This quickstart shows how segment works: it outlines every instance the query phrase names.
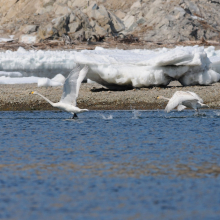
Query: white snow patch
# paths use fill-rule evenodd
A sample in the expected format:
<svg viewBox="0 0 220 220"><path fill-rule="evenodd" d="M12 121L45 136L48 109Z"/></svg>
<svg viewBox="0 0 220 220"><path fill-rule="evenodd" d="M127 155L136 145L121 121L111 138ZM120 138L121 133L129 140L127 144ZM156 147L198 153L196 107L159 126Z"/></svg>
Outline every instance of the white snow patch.
<svg viewBox="0 0 220 220"><path fill-rule="evenodd" d="M60 85L64 83L65 79L69 73L76 65L76 63L89 66L89 70L87 77L89 82L94 81L106 86L119 86L142 87L167 85L173 80L177 80L183 85L207 85L216 82L220 80L220 51L211 46L207 48L196 46L189 46L187 47L177 47L172 49L162 48L153 50L137 49L133 50L105 49L97 46L95 50L69 51L36 51L32 50L28 51L21 47L16 51L12 51L0 52L0 71L4 72L2 76L14 77L16 77L20 83L23 77L25 84L25 77L32 76L39 77L36 82L40 86L49 86ZM6 72L18 72L22 75L7 75ZM16 79L11 78L15 84ZM63 74L61 76L56 74Z"/></svg>
<svg viewBox="0 0 220 220"><path fill-rule="evenodd" d="M58 74L50 80L57 82L58 82L62 84L64 84L66 78L61 74Z"/></svg>
<svg viewBox="0 0 220 220"><path fill-rule="evenodd" d="M13 41L14 35L10 35L9 37L11 38L0 38L0 42L8 42Z"/></svg>
<svg viewBox="0 0 220 220"><path fill-rule="evenodd" d="M203 18L196 16L192 16L190 17L196 20L205 20Z"/></svg>
<svg viewBox="0 0 220 220"><path fill-rule="evenodd" d="M154 85L158 86L161 85L168 85L173 80L178 80L184 85L193 85L197 84L206 85L219 81L220 78L219 69L220 55L215 61L215 65L210 65L212 64L203 47L193 46L195 47L178 47L171 49L164 48L155 50L120 50L102 49L98 48L92 51L85 50L75 54L75 62L82 64L87 64L90 68L87 77L91 80L107 86L117 85L139 87L146 87ZM213 48L209 49L213 51Z"/></svg>
<svg viewBox="0 0 220 220"><path fill-rule="evenodd" d="M0 71L0 76L14 77L22 77L22 74L19 72L8 72Z"/></svg>
<svg viewBox="0 0 220 220"><path fill-rule="evenodd" d="M0 78L0 84L26 84L37 83L39 78L40 77L28 77L14 78L2 76Z"/></svg>
<svg viewBox="0 0 220 220"><path fill-rule="evenodd" d="M39 78L38 83L38 87L43 87L43 86L47 87L52 86L63 86L63 85L65 81L65 77L61 74L57 74L53 79L45 78Z"/></svg>
<svg viewBox="0 0 220 220"><path fill-rule="evenodd" d="M21 35L20 38L20 42L28 44L33 44L37 42L37 36L29 35Z"/></svg>

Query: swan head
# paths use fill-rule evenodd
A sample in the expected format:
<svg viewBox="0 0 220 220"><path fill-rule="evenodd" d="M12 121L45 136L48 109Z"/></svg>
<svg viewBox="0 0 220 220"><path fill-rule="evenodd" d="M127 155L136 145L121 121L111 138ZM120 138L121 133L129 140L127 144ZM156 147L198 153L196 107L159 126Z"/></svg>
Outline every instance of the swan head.
<svg viewBox="0 0 220 220"><path fill-rule="evenodd" d="M80 109L80 112L84 112L89 111L88 109Z"/></svg>
<svg viewBox="0 0 220 220"><path fill-rule="evenodd" d="M204 104L200 107L203 108L210 108L208 105Z"/></svg>
<svg viewBox="0 0 220 220"><path fill-rule="evenodd" d="M170 100L170 99L163 96L157 96L156 100L157 99L159 99Z"/></svg>

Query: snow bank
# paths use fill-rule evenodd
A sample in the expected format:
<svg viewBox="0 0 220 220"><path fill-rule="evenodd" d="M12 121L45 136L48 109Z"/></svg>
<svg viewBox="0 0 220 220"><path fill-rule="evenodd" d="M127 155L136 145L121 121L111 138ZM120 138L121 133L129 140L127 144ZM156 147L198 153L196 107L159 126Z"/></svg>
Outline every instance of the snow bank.
<svg viewBox="0 0 220 220"><path fill-rule="evenodd" d="M0 71L0 76L14 77L22 77L23 75L19 72L8 72Z"/></svg>
<svg viewBox="0 0 220 220"><path fill-rule="evenodd" d="M56 75L60 73L67 76L70 71L75 67L74 58L75 51L41 51L43 50L35 51L33 50L27 51L23 48L20 47L16 52L12 51L0 52L0 71L5 71L9 72L16 71L21 73L25 76L30 76L45 77L52 78Z"/></svg>
<svg viewBox="0 0 220 220"><path fill-rule="evenodd" d="M10 35L9 37L11 38L0 38L0 43L3 42L8 42L13 41L14 35Z"/></svg>
<svg viewBox="0 0 220 220"><path fill-rule="evenodd" d="M173 49L168 49L166 48L154 50L113 50L100 48L96 48L96 50L90 51L85 50L75 54L75 62L89 65L90 69L87 77L92 80L104 85L109 86L119 85L123 86L142 87L165 85L167 85L173 80L178 80L183 85L207 85L219 81L220 77L220 64L219 66L220 59L219 52L214 52L214 47L208 48L207 51L202 47L195 46L193 47L177 47ZM208 51L210 58L206 55ZM210 60L212 57L212 63Z"/></svg>
<svg viewBox="0 0 220 220"><path fill-rule="evenodd" d="M19 77L21 78L13 77L14 78L2 76L0 78L0 84L25 84L38 83L39 77L33 77L35 76L29 77Z"/></svg>
<svg viewBox="0 0 220 220"><path fill-rule="evenodd" d="M220 80L220 51L216 51L214 47L210 47L206 48L197 46L191 47L177 47L173 49L164 48L153 50L139 50L141 49L131 50L107 49L98 47L94 50L83 50L79 52L75 51L27 51L22 48L15 52L10 51L0 52L0 70L6 72L18 72L22 74L20 77L34 76L44 78L37 82L39 86L63 85L64 79L77 63L85 65L86 64L90 67L87 76L90 80L95 81L101 84L109 87L114 86L145 87L151 86L168 85L173 80L177 80L183 85L207 85L216 82ZM63 76L61 81L51 80L60 72ZM7 76L6 74L1 76Z"/></svg>
<svg viewBox="0 0 220 220"><path fill-rule="evenodd" d="M45 86L43 87L55 86L63 86L64 82L65 82L65 78L62 74L58 74L52 79L47 78L43 77L36 77L32 76L28 77L20 77L23 75L20 73L13 73L1 72L0 70L0 84L26 84L37 83L39 88L40 87Z"/></svg>
<svg viewBox="0 0 220 220"><path fill-rule="evenodd" d="M61 74L57 74L54 78L51 79L47 78L39 78L38 83L38 87L42 87L45 86L43 87L56 86L63 86L63 85L65 81L65 77Z"/></svg>

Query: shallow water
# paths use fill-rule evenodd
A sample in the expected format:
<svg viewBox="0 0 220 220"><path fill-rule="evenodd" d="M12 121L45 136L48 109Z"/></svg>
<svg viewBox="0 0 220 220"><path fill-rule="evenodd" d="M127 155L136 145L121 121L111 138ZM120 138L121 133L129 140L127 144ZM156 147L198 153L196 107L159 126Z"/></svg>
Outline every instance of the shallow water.
<svg viewBox="0 0 220 220"><path fill-rule="evenodd" d="M66 112L52 111L18 112L0 112L0 207L0 219L115 219L220 219L220 146L219 142L220 126L220 110L203 110L199 116L192 111L172 112L168 114L163 111L134 111L91 111L79 115L77 120L68 119L72 116Z"/></svg>

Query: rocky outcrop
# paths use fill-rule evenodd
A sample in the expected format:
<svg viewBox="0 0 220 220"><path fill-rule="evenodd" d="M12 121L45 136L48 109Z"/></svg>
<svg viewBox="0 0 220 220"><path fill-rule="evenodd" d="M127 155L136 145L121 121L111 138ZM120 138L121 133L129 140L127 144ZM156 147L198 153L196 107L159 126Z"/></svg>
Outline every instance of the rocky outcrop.
<svg viewBox="0 0 220 220"><path fill-rule="evenodd" d="M201 40L202 39L219 41L220 35L220 5L218 1L204 0L145 0L125 0L121 1L111 0L98 0L96 1L86 0L8 0L0 0L0 37L4 37L8 35L15 35L14 39L19 39L19 41L28 43L39 42L49 39L61 40L69 38L71 43L79 41L98 41L112 36L115 40L119 36L131 36L135 38L142 41L175 43L187 41Z"/></svg>

